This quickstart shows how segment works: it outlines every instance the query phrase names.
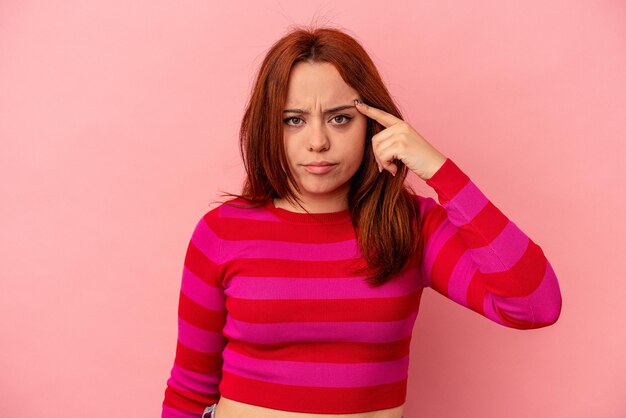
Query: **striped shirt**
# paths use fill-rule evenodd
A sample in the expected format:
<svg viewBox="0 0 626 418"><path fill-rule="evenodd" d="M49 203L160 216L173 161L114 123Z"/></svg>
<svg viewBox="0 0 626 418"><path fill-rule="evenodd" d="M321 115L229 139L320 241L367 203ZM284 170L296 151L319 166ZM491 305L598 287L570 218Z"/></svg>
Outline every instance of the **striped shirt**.
<svg viewBox="0 0 626 418"><path fill-rule="evenodd" d="M557 321L561 310L561 295L556 275L541 248L489 201L464 172L449 158L426 183L436 191L439 204L433 198L414 195L414 201L419 207L424 256L420 264L411 259L399 274L379 287L371 287L353 269L365 266L348 210L321 214L294 213L274 206L272 199L259 208L237 208L224 203L207 212L196 225L187 248L179 297L177 349L165 392L162 417L199 417L207 406L219 401L221 395L241 402L279 410L326 414L349 414L396 407L405 403L411 338L423 290L427 287L503 326L523 330L548 326Z"/></svg>

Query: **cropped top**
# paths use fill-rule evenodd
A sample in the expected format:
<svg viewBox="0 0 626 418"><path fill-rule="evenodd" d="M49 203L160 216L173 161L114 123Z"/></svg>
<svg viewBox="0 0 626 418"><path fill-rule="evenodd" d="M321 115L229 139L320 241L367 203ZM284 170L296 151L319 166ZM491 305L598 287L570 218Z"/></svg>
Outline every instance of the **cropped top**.
<svg viewBox="0 0 626 418"><path fill-rule="evenodd" d="M449 157L426 183L435 189L439 204L433 198L412 195L419 208L423 250L422 262L409 261L401 272L380 287L370 287L363 276L354 275L354 266L364 265L348 210L318 214L298 213L275 207L272 200L257 208L239 208L223 203L207 212L197 223L186 250L178 308L178 335L174 363L165 391L161 417L200 417L206 406L218 402L221 396L266 408L307 413L345 414L392 408L402 405L406 398L410 344L423 290L428 288L505 327L523 330L552 325L561 312L561 294L556 275L541 249L496 207Z"/></svg>

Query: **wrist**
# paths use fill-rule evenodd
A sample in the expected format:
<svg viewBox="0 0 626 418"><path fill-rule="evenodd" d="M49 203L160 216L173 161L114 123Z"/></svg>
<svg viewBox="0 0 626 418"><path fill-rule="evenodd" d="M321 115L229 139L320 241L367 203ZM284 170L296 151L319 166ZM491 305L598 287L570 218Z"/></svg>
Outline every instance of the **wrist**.
<svg viewBox="0 0 626 418"><path fill-rule="evenodd" d="M422 178L424 181L428 180L442 167L445 162L447 158L443 155L441 155L432 165L430 168Z"/></svg>

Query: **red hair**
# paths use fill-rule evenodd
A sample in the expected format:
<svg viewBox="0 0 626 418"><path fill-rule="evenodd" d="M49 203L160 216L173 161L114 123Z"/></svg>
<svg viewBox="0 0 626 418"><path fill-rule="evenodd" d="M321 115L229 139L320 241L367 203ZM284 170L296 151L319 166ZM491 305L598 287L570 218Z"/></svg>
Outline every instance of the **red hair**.
<svg viewBox="0 0 626 418"><path fill-rule="evenodd" d="M314 28L298 27L274 43L267 53L258 72L240 128L240 150L247 174L241 195L224 193L245 199L251 206L259 206L273 198L284 198L292 203L299 200L293 190L299 190L293 175L289 170L283 142L282 112L286 103L289 76L293 65L302 61L331 63L348 85L358 92L364 102L402 119L401 113L394 103L371 59L361 45L352 37L338 29L328 27ZM371 137L386 128L373 119L367 118L365 152L361 165L353 177L348 195L348 204L359 247L369 267L368 281L372 286L381 285L403 269L417 249L418 261L421 256L417 201L404 182L409 169L400 161L394 161L399 168L395 177L386 171L379 173L371 145Z"/></svg>

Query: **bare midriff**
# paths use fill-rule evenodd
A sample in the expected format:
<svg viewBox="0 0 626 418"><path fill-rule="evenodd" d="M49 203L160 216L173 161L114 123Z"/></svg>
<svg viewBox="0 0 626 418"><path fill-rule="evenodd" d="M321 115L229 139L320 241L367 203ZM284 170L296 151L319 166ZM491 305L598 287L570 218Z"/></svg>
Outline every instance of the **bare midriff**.
<svg viewBox="0 0 626 418"><path fill-rule="evenodd" d="M262 407L255 405L244 403L221 396L214 412L215 418L317 418L327 418L331 417L336 418L402 418L404 404L393 408L359 413L345 414L321 414L296 412L280 410ZM319 402L325 402L322 398Z"/></svg>

